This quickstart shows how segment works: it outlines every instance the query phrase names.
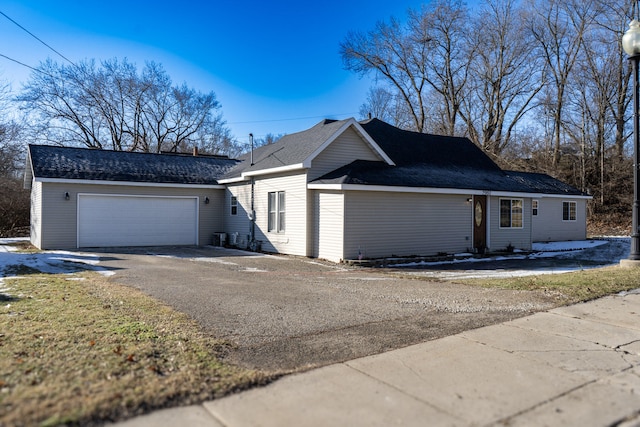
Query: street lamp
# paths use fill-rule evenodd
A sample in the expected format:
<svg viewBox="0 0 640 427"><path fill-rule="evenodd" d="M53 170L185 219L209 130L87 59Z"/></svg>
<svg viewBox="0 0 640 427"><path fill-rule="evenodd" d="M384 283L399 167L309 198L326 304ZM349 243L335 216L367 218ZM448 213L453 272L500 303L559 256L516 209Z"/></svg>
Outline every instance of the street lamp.
<svg viewBox="0 0 640 427"><path fill-rule="evenodd" d="M622 45L625 52L629 55L628 59L632 65L633 91L633 116L634 138L634 197L632 215L631 246L630 254L628 259L621 262L622 265L636 265L640 266L640 226L639 222L640 204L639 198L640 194L638 170L640 166L640 115L639 74L640 50L640 22L634 18L629 25L629 30L622 36Z"/></svg>

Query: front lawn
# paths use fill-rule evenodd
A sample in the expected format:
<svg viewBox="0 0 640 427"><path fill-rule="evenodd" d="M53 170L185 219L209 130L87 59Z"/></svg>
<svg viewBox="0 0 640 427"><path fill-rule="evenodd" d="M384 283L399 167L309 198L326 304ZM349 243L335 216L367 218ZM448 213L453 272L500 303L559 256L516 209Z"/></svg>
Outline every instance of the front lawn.
<svg viewBox="0 0 640 427"><path fill-rule="evenodd" d="M0 281L0 425L20 425L97 424L109 420L119 420L160 408L197 403L222 396L233 391L268 382L270 378L267 374L231 366L219 361L229 344L206 335L193 320L134 289L111 283L98 274L85 272L72 275L55 275L35 274L32 270L23 276Z"/></svg>
<svg viewBox="0 0 640 427"><path fill-rule="evenodd" d="M517 290L532 291L542 291L554 295L564 304L571 304L590 300L628 290L640 288L640 269L618 267L617 265L603 268L590 269L568 273L554 274L508 278L494 278L459 280L459 282L471 285Z"/></svg>

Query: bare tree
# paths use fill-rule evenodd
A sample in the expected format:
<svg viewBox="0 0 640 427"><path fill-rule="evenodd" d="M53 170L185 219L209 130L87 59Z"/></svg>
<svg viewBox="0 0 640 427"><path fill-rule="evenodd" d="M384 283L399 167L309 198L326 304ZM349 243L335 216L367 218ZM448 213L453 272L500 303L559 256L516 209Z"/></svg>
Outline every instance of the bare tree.
<svg viewBox="0 0 640 427"><path fill-rule="evenodd" d="M459 0L439 0L431 3L427 9L423 9L420 13L413 11L409 12L409 26L413 34L414 42L425 45L427 60L424 65L425 69L425 78L429 85L432 92L438 95L430 98L437 102L428 104L431 108L431 114L436 114L441 118L439 128L431 131L448 135L455 135L457 131L457 125L469 73L469 65L474 53L475 46L468 40L466 28L459 23L469 21L469 12L465 3ZM440 111L432 111L437 107Z"/></svg>
<svg viewBox="0 0 640 427"><path fill-rule="evenodd" d="M544 83L538 61L530 55L531 38L526 30L523 12L517 5L517 0L487 0L479 12L478 21L483 25L476 26L472 36L475 49L470 68L464 107L462 115L467 125L469 137L486 151L494 155L500 155L511 140L515 127L530 110L535 107L534 98L543 87Z"/></svg>
<svg viewBox="0 0 640 427"><path fill-rule="evenodd" d="M25 146L21 140L22 125L11 118L10 109L10 99L11 89L8 83L0 84L0 236L14 236L16 228L27 226L29 222L29 192L23 188L22 175L24 166Z"/></svg>
<svg viewBox="0 0 640 427"><path fill-rule="evenodd" d="M633 15L633 1L623 0L598 0L598 7L599 13L596 20L597 36L591 39L590 45L586 47L586 52L589 68L594 69L600 69L600 73L596 73L598 85L606 87L612 91L608 101L611 116L615 123L615 143L616 155L621 162L624 156L624 147L629 135L626 118L631 105L632 95L630 90L631 68L621 47L621 36L627 29Z"/></svg>
<svg viewBox="0 0 640 427"><path fill-rule="evenodd" d="M541 100L552 123L552 165L557 166L559 162L561 153L562 131L567 94L567 90L573 69L580 55L583 45L582 40L585 34L593 23L597 14L595 0L529 0L529 7L530 16L529 23L529 29L536 42L538 52L545 65L544 70L546 84Z"/></svg>
<svg viewBox="0 0 640 427"><path fill-rule="evenodd" d="M361 105L359 112L361 119L373 118L377 118L398 127L406 129L412 129L412 124L411 114L407 110L406 105L401 98L397 96L393 88L389 89L382 86L375 86L370 88L365 103Z"/></svg>
<svg viewBox="0 0 640 427"><path fill-rule="evenodd" d="M50 60L43 62L31 76L18 98L33 123L40 124L32 126L32 139L62 145L82 145L92 148L149 152L176 151L189 148L205 141L203 149L218 152L229 148L224 145L232 145L232 141L219 112L220 106L213 92L203 94L185 85L174 86L170 78L159 64L150 61L139 74L136 66L125 60L114 59L97 64L94 60L84 61L76 65L63 65Z"/></svg>
<svg viewBox="0 0 640 427"><path fill-rule="evenodd" d="M381 77L395 92L397 99L401 100L411 120L410 129L423 132L428 121L428 109L425 101L433 91L439 95L439 103L446 119L442 126L446 134L454 134L461 101L459 97L466 79L468 55L463 42L465 30L455 22L465 22L467 11L466 6L459 0L437 0L421 11L410 11L407 25L403 25L397 20L391 19L389 23L379 22L374 29L368 33L350 33L341 44L340 51L346 68L361 75L374 74Z"/></svg>

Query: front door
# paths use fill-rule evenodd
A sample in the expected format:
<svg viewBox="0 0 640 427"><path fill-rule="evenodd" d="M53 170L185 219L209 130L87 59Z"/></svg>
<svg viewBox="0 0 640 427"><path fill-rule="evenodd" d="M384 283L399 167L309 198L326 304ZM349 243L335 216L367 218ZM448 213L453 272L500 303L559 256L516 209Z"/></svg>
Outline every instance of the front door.
<svg viewBox="0 0 640 427"><path fill-rule="evenodd" d="M475 195L473 198L473 221L474 225L473 230L473 239L475 251L482 254L486 249L486 220L487 214L486 210L487 198L483 195Z"/></svg>

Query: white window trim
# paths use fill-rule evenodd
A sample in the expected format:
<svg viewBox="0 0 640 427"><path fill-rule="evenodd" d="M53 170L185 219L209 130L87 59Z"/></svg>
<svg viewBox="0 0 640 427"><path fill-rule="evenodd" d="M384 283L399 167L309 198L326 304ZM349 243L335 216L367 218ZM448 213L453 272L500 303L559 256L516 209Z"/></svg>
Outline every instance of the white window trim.
<svg viewBox="0 0 640 427"><path fill-rule="evenodd" d="M498 220L499 229L505 229L503 230L514 229L524 229L524 212L525 206L524 199L518 198L499 198L498 215ZM502 226L501 215L501 210L502 200L510 200L510 227ZM521 210L522 218L522 226L513 226L513 201L519 200L522 204L522 212Z"/></svg>
<svg viewBox="0 0 640 427"><path fill-rule="evenodd" d="M274 191L268 193L267 210L267 232L269 233L282 234L286 232L286 191ZM281 207L281 196L283 202ZM274 200L272 203L272 196L273 195ZM271 218L273 212L273 221ZM281 221L281 215L284 217Z"/></svg>
<svg viewBox="0 0 640 427"><path fill-rule="evenodd" d="M230 215L233 216L237 216L238 208L238 201L237 196L233 196L233 194L230 199ZM235 208L235 214L234 211L234 206ZM235 200L235 204L234 202Z"/></svg>
<svg viewBox="0 0 640 427"><path fill-rule="evenodd" d="M577 212L578 214L577 207L577 201L563 200L562 205L562 222L576 222L577 220ZM571 211L569 208L569 219L564 219L564 207L565 203L567 203L571 206L572 203L575 208L574 211L574 217L575 218L571 219Z"/></svg>
<svg viewBox="0 0 640 427"><path fill-rule="evenodd" d="M533 199L531 208L532 216L538 216L539 212L539 200L535 199Z"/></svg>

